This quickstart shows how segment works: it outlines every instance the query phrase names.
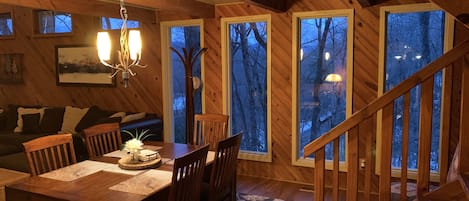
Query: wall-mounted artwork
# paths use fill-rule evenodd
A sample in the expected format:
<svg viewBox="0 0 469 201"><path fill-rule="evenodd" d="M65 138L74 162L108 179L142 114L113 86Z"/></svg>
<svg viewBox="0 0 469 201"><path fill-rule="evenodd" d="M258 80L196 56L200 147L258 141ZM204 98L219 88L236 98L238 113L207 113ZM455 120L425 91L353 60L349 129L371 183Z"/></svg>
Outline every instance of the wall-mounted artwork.
<svg viewBox="0 0 469 201"><path fill-rule="evenodd" d="M115 86L115 79L110 77L114 71L110 68L105 66L99 61L96 47L92 46L56 46L56 63L57 85L62 86Z"/></svg>
<svg viewBox="0 0 469 201"><path fill-rule="evenodd" d="M22 70L23 72L23 54L0 54L0 83L7 84L14 84L23 83Z"/></svg>

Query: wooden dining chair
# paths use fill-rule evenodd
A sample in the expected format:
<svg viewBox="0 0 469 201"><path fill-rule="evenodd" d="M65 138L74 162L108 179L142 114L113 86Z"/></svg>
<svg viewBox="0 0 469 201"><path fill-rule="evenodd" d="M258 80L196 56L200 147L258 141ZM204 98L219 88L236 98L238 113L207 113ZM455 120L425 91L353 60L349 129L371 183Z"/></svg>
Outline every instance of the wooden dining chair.
<svg viewBox="0 0 469 201"><path fill-rule="evenodd" d="M173 171L172 182L170 190L169 201L199 201L200 197L200 188L206 164L206 160L208 151L208 145L207 145L196 150L181 157L175 159L174 164Z"/></svg>
<svg viewBox="0 0 469 201"><path fill-rule="evenodd" d="M228 123L229 116L222 114L196 114L194 117L194 125L193 144L201 145L210 144L209 150L215 150L215 145L221 140L226 139L227 135L227 131Z"/></svg>
<svg viewBox="0 0 469 201"><path fill-rule="evenodd" d="M237 160L242 134L243 133L239 133L219 142L216 149L215 156L210 178L210 182L208 188L202 188L201 200L215 201L228 200L232 201L236 201L236 176Z"/></svg>
<svg viewBox="0 0 469 201"><path fill-rule="evenodd" d="M119 150L122 143L122 137L120 132L120 128L118 123L105 123L103 124L98 124L83 130L83 134L86 146L87 151L90 158L98 157L113 151Z"/></svg>
<svg viewBox="0 0 469 201"><path fill-rule="evenodd" d="M56 135L50 135L34 139L27 142L23 143L24 150L29 166L31 175L34 176L70 165L76 163L76 158L73 143L72 134L58 134Z"/></svg>

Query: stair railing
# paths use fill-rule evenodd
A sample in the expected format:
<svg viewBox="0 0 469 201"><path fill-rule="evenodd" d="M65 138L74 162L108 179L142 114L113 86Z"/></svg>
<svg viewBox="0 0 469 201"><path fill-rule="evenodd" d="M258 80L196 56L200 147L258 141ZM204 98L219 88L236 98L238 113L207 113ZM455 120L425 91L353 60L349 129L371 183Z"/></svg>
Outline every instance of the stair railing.
<svg viewBox="0 0 469 201"><path fill-rule="evenodd" d="M363 192L359 200L376 200L372 192L373 181L376 177L373 167L374 160L373 152L377 149L381 149L378 194L380 201L391 201L391 192L390 187L392 166L391 168L392 137L394 100L402 96L404 97L404 106L402 144L402 157L401 186L407 186L407 161L410 99L410 90L416 86L421 84L419 138L417 180L417 195L420 199L424 193L428 192L430 181L430 154L432 122L434 75L445 68L445 74L452 73L453 68L463 67L463 84L469 81L464 81L465 76L469 79L469 69L468 61L464 62L469 56L469 39L462 43L411 76L375 100L317 139L305 146L304 151L304 156L315 155L314 200L318 201L324 200L325 186L325 146L333 141L332 190L331 200L339 200L339 138L346 133L348 133L346 200L351 201L358 200L359 189L358 184L359 176L364 187L359 190ZM373 133L360 133L360 128L370 128L375 120L377 112L381 110L383 115L381 137L383 142L380 148L375 148ZM366 156L364 163L369 165L365 166L364 170L360 170L359 164L364 162L359 160L359 140L364 140ZM441 116L443 122L442 131L442 136L449 136L449 125L450 114L447 112ZM407 200L406 193L406 188L401 188L401 200ZM451 88L451 79L445 79L445 87ZM440 168L441 172L446 172L447 164ZM446 174L442 173L440 181L444 182ZM443 101L448 101L452 102L451 98L445 96ZM464 65L452 65L461 63L462 59ZM464 116L463 111L461 111L461 120ZM451 107L449 103L442 107ZM449 111L449 108L443 108L443 111ZM464 117L469 119L469 113ZM467 87L462 86L463 90Z"/></svg>

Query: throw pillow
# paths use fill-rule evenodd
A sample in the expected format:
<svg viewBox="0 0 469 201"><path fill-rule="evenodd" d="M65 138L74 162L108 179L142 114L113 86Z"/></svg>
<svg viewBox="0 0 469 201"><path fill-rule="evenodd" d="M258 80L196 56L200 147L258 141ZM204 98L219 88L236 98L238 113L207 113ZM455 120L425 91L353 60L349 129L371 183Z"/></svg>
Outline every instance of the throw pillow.
<svg viewBox="0 0 469 201"><path fill-rule="evenodd" d="M122 119L123 118L127 115L126 114L125 112L117 112L113 114L110 116L110 118L119 117Z"/></svg>
<svg viewBox="0 0 469 201"><path fill-rule="evenodd" d="M144 118L146 114L145 112L141 112L139 113L127 115L123 118L122 117L121 123L129 122L132 121Z"/></svg>
<svg viewBox="0 0 469 201"><path fill-rule="evenodd" d="M96 121L96 124L111 123L120 123L122 118L120 117L109 117L105 118L102 118Z"/></svg>
<svg viewBox="0 0 469 201"><path fill-rule="evenodd" d="M39 113L40 115L40 120L38 121L41 121L44 111L44 108L36 109L38 108L28 108L18 107L17 111L18 115L17 126L14 130L14 132L22 132L23 128L23 122L22 115L26 114L30 114Z"/></svg>
<svg viewBox="0 0 469 201"><path fill-rule="evenodd" d="M75 131L79 132L83 130L84 129L96 124L97 121L102 118L109 116L108 112L104 111L100 109L96 106L92 106L78 123L75 128Z"/></svg>
<svg viewBox="0 0 469 201"><path fill-rule="evenodd" d="M23 124L22 133L33 134L38 133L42 132L41 131L39 127L40 117L40 113L36 113L32 114L26 114L22 115Z"/></svg>
<svg viewBox="0 0 469 201"><path fill-rule="evenodd" d="M65 108L59 107L55 108L46 108L41 122L40 124L40 128L42 132L49 133L55 133L61 130Z"/></svg>
<svg viewBox="0 0 469 201"><path fill-rule="evenodd" d="M61 131L67 133L76 133L75 128L76 126L83 117L87 112L89 108L79 108L70 106L66 106L63 118L63 122L62 124Z"/></svg>

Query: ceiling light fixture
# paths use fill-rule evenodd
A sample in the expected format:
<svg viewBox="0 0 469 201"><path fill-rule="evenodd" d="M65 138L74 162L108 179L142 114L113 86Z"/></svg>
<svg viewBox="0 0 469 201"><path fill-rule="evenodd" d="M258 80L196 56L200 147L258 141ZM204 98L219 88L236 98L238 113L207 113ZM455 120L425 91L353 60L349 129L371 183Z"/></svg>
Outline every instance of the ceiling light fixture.
<svg viewBox="0 0 469 201"><path fill-rule="evenodd" d="M124 4L124 0L120 0L120 13L122 20L121 32L120 39L120 50L118 51L118 55L119 63L114 65L106 62L110 60L111 50L111 43L110 38L108 32L98 32L97 37L97 43L98 55L101 63L108 67L113 69L116 71L110 76L112 77L116 76L119 72L122 72L122 80L125 88L129 87L128 86L128 81L130 76L134 76L137 74L130 69L135 66L141 68L145 68L148 66L139 64L141 57L141 51L142 45L141 38L139 30L127 30L127 21L128 17L127 10Z"/></svg>

